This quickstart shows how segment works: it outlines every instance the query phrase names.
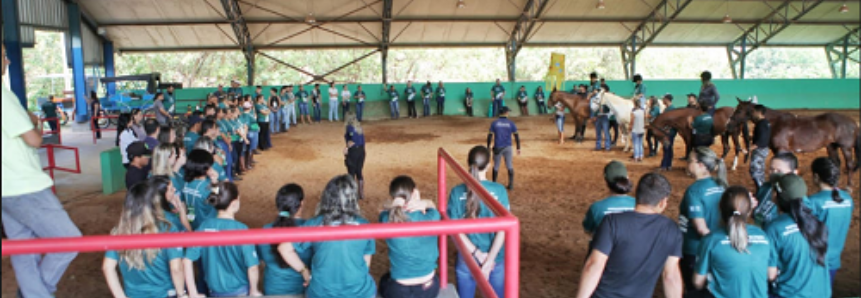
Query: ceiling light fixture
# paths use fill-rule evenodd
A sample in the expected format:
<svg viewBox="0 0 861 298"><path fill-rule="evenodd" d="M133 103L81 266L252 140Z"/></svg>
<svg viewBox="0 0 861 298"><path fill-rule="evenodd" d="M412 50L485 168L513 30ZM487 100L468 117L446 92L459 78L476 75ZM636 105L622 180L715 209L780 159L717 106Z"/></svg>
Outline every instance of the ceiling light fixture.
<svg viewBox="0 0 861 298"><path fill-rule="evenodd" d="M306 16L305 21L307 23L312 24L316 23L316 20L313 13L310 13Z"/></svg>
<svg viewBox="0 0 861 298"><path fill-rule="evenodd" d="M849 12L849 10L848 6L844 3L839 9L840 14L841 13L845 13Z"/></svg>
<svg viewBox="0 0 861 298"><path fill-rule="evenodd" d="M729 1L726 1L726 13L722 20L722 22L726 24L730 23L734 22L733 21L729 14Z"/></svg>
<svg viewBox="0 0 861 298"><path fill-rule="evenodd" d="M603 0L598 0L598 2L596 6L596 9L602 10L600 9L605 9L605 1Z"/></svg>
<svg viewBox="0 0 861 298"><path fill-rule="evenodd" d="M458 0L457 4L457 8L465 8L466 6L466 4L464 0Z"/></svg>

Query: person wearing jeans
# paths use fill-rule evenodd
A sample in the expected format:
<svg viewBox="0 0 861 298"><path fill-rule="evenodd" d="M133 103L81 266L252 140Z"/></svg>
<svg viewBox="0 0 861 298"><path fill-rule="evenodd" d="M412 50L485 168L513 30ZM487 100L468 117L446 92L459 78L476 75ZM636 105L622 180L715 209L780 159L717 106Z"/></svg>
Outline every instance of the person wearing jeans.
<svg viewBox="0 0 861 298"><path fill-rule="evenodd" d="M315 123L321 123L322 113L321 103L322 101L322 93L320 89L320 85L316 83L313 92L312 90L313 110L313 119Z"/></svg>
<svg viewBox="0 0 861 298"><path fill-rule="evenodd" d="M335 121L339 121L338 111L339 101L339 94L337 89L333 81L329 86L328 90L329 100L329 113L328 117L329 122Z"/></svg>
<svg viewBox="0 0 861 298"><path fill-rule="evenodd" d="M633 157L634 161L641 162L643 158L643 138L645 131L645 119L646 115L645 112L637 102L636 100L635 103L634 108L631 114L631 125L630 130L632 134L633 151L634 151Z"/></svg>
<svg viewBox="0 0 861 298"><path fill-rule="evenodd" d="M445 99L445 89L443 85L443 82L439 82L438 87L436 91L437 111L437 115L441 116L444 115Z"/></svg>
<svg viewBox="0 0 861 298"><path fill-rule="evenodd" d="M391 119L396 121L399 117L399 95L394 86L392 86L394 85L390 86L387 92L390 97L390 105Z"/></svg>
<svg viewBox="0 0 861 298"><path fill-rule="evenodd" d="M272 87L270 91L269 108L271 112L270 117L270 135L274 135L281 132L281 126L280 128L281 118L281 106L282 100L278 93L278 89Z"/></svg>
<svg viewBox="0 0 861 298"><path fill-rule="evenodd" d="M427 117L431 115L430 108L430 101L433 95L433 89L431 84L429 80L426 85L421 89L423 101L423 117Z"/></svg>
<svg viewBox="0 0 861 298"><path fill-rule="evenodd" d="M408 118L417 118L416 103L415 104L416 89L412 86L412 82L408 81L407 85L404 92L407 99L408 107Z"/></svg>
<svg viewBox="0 0 861 298"><path fill-rule="evenodd" d="M359 122L363 121L362 120L364 103L366 98L366 96L362 89L361 85L357 85L357 90L354 95L354 96L357 100L356 109L356 117Z"/></svg>
<svg viewBox="0 0 861 298"><path fill-rule="evenodd" d="M604 142L604 150L609 151L611 146L611 142L609 128L609 116L606 114L599 114L595 119L596 140L595 151L602 150L602 135Z"/></svg>
<svg viewBox="0 0 861 298"><path fill-rule="evenodd" d="M456 271L457 291L460 298L473 298L475 295L477 283L472 276L465 262L459 254L456 261ZM488 280L488 281L498 297L504 297L505 274L504 263L498 263L494 265Z"/></svg>
<svg viewBox="0 0 861 298"><path fill-rule="evenodd" d="M2 134L2 179L2 221L5 233L10 240L31 240L37 238L57 238L80 237L81 233L64 210L62 205L52 191L53 181L43 170L37 150L42 144L39 118L23 108L17 96L4 85L2 87ZM76 257L77 253L46 254L36 254L11 256L11 262L19 288L19 295L26 297L51 297L57 290L57 285L69 265ZM4 76L9 62L6 56L4 45L2 53L3 60L2 75Z"/></svg>
<svg viewBox="0 0 861 298"><path fill-rule="evenodd" d="M298 125L297 119L296 102L296 95L293 91L294 88L293 85L289 85L286 99L286 103L284 107L285 115L283 121L285 121L288 128L291 124L294 126Z"/></svg>

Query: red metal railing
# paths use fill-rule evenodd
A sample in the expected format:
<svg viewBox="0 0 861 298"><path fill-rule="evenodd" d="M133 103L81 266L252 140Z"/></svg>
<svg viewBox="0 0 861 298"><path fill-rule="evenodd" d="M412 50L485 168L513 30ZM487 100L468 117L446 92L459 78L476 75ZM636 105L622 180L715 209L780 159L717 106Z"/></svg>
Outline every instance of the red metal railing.
<svg viewBox="0 0 861 298"><path fill-rule="evenodd" d="M117 131L117 128L100 128L96 126L98 119L117 119L120 117L117 115L108 115L106 116L95 116L91 117L90 123L90 127L92 132L93 144L97 144L97 133L103 132L106 131Z"/></svg>
<svg viewBox="0 0 861 298"><path fill-rule="evenodd" d="M61 127L61 123L59 118L44 118L40 120L40 125L42 125L43 126L39 128L41 128L45 126L41 123L49 122L48 123L52 122L56 123L56 130L46 131L47 130L42 130L42 135L57 135L58 139L58 144L62 144L62 138L61 131L62 131Z"/></svg>
<svg viewBox="0 0 861 298"><path fill-rule="evenodd" d="M41 148L45 148L47 151L48 166L43 168L43 171L49 171L49 174L52 180L54 180L54 171L60 171L72 173L77 174L81 174L80 160L78 148L60 145L52 144L46 144L41 146ZM73 151L75 155L75 169L71 169L57 166L55 158L55 152L57 149L68 150ZM56 185L52 186L52 191L56 194Z"/></svg>
<svg viewBox="0 0 861 298"><path fill-rule="evenodd" d="M37 254L68 252L99 252L111 250L120 250L158 248L222 246L228 245L269 244L292 242L313 242L364 239L373 238L380 239L440 235L440 277L445 287L448 274L446 235L454 236L466 233L489 233L502 231L506 233L505 286L505 298L519 298L520 221L498 203L489 192L449 155L444 149L440 149L438 157L439 165L439 209L445 219L438 222L388 224L372 224L355 226L295 228L285 229L258 229L242 231L229 231L213 233L203 232L126 236L89 236L78 238L60 238L29 240L10 240L2 241L2 255ZM450 220L445 213L447 196L446 177L447 164L472 189L477 191L480 198L498 217L494 218L460 220ZM489 284L483 277L477 264L468 254L458 237L452 237L476 280L480 291L488 298L497 298Z"/></svg>

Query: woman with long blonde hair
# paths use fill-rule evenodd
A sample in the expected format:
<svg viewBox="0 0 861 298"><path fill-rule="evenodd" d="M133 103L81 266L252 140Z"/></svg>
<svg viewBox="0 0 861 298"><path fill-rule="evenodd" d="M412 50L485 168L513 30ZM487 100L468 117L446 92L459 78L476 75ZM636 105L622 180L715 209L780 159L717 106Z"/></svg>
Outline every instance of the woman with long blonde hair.
<svg viewBox="0 0 861 298"><path fill-rule="evenodd" d="M187 297L184 293L185 286L183 278L182 258L184 251L180 248L172 249L150 249L140 250L110 251L106 253L102 269L113 297L178 297ZM130 189L126 196L125 202L119 223L116 228L112 231L112 235L144 235L177 232L177 229L166 220L160 205L156 203L156 190L148 183L139 183ZM117 270L118 265L123 279L122 285Z"/></svg>
<svg viewBox="0 0 861 298"><path fill-rule="evenodd" d="M365 138L363 129L360 121L354 113L349 113L346 117L346 132L344 137L346 142L346 147L343 152L346 157L345 162L349 175L357 181L359 197L360 200L364 198L364 181L363 170L366 156L365 147Z"/></svg>
<svg viewBox="0 0 861 298"><path fill-rule="evenodd" d="M151 176L165 176L170 178L173 184L176 189L182 189L184 185L182 169L188 159L184 151L175 144L162 143L154 149L153 154Z"/></svg>

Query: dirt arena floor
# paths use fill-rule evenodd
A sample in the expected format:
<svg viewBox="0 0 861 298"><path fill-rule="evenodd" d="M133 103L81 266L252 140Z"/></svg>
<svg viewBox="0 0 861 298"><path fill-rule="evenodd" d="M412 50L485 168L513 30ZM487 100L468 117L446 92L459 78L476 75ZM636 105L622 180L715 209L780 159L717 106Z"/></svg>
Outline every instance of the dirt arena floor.
<svg viewBox="0 0 861 298"><path fill-rule="evenodd" d="M524 155L516 157L517 187L510 195L512 211L522 222L521 297L538 297L555 298L572 297L576 291L589 237L583 230L581 224L584 214L592 202L602 199L608 194L601 177L603 165L614 159L627 162L629 155L615 148L612 152L593 152L595 130L590 126L583 144L569 142L560 146L555 143L555 127L549 115L514 119L520 129ZM368 143L366 169L367 200L361 202L363 214L373 222L388 198L387 191L389 181L397 175L410 175L417 181L424 198L436 200L436 148L444 147L463 163L471 146L484 144L491 119L447 117L414 120L368 122L365 128ZM280 186L293 182L303 185L308 201L303 215L311 217L324 185L334 176L345 173L342 153L344 128L342 124L325 124L310 126L301 126L274 138L275 149L259 157L260 164L239 183L243 204L237 219L255 229L275 219L274 196ZM93 147L89 133L79 132L66 134L67 144L81 147L85 173L79 175L57 174L59 195L70 215L85 235L107 234L118 221L124 193L102 196L97 153L113 146L113 133ZM100 270L103 254L82 254L73 263L61 283L58 297L108 297L109 293ZM857 207L843 257L843 269L839 272L834 291L834 297L856 297L861 295L861 275L859 259L859 216ZM687 163L676 160L673 171L666 174L673 186L671 205L664 215L678 219L678 205L685 189L694 180L682 170ZM14 297L16 285L9 258L2 258L2 297ZM379 240L371 272L377 279L388 270L387 248L384 241ZM628 168L633 181L658 167L660 159L656 157L639 164L629 163ZM730 183L751 186L747 165L741 164L736 172L730 172ZM809 165L815 157L826 155L824 151L800 155L801 173L810 182ZM676 159L683 155L683 143L678 139L675 150ZM451 173L448 184L453 187L461 182ZM858 204L858 180L856 175L853 197ZM858 111L845 111L847 115L859 119ZM452 283L454 274L452 257L449 271ZM507 172L502 170L500 181L507 181ZM568 124L566 134L573 132L573 126ZM799 111L800 114L814 114L816 111Z"/></svg>

